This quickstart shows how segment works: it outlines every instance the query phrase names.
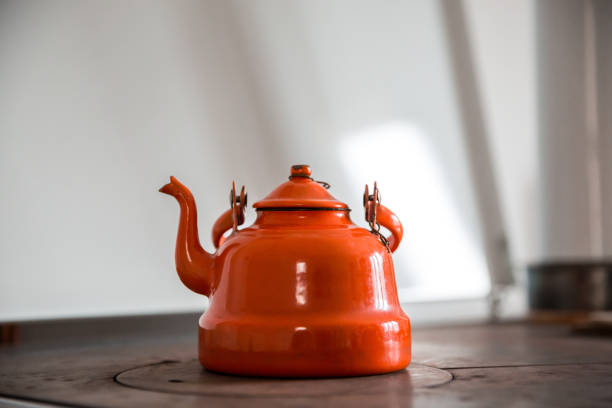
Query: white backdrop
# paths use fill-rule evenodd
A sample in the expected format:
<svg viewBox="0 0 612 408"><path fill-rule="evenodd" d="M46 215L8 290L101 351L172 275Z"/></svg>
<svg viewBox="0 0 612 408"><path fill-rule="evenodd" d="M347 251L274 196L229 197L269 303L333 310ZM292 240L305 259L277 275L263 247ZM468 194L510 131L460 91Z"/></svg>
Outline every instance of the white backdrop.
<svg viewBox="0 0 612 408"><path fill-rule="evenodd" d="M404 223L406 238L395 257L398 280L407 301L483 297L488 286L474 206L438 3L427 1L258 1L98 2L3 2L0 9L0 174L2 185L0 208L0 320L200 310L205 300L183 288L174 271L173 250L179 211L175 201L156 192L172 173L193 189L198 204L201 241L210 250L209 230L214 220L226 207L231 180L247 186L251 203L285 180L291 163L309 163L316 178L331 182L333 194L353 207L352 219L364 226L361 199L364 184L379 180L385 204L397 212ZM516 263L536 256L532 209L525 207L525 198L532 196L535 180L533 9L531 1L507 2L497 6L474 0L467 3L499 177Z"/></svg>

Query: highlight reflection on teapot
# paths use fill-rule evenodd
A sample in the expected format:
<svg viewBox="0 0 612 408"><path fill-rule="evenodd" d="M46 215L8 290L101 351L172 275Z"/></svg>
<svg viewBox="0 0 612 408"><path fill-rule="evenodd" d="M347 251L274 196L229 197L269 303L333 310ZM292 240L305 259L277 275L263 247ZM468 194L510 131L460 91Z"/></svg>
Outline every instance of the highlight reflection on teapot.
<svg viewBox="0 0 612 408"><path fill-rule="evenodd" d="M327 190L330 186L312 179L310 166L296 165L291 168L289 179L252 207L258 212L254 225L238 230L244 219L247 196L243 187L239 195L233 185L230 197L230 208L217 219L211 232L216 252L210 255L199 244L195 201L190 191L174 177L160 191L175 197L181 206L175 256L177 272L182 282L193 291L209 297L210 305L199 321L199 360L204 367L213 371L246 375L300 377L347 376L383 373L405 368L411 360L410 320L401 309L398 299L391 253L396 250L402 238L403 228L396 215L380 203L380 195L375 182L372 194L366 189L364 195L365 216L371 231L352 224L347 204L337 201ZM392 234L387 237L380 232L381 225Z"/></svg>

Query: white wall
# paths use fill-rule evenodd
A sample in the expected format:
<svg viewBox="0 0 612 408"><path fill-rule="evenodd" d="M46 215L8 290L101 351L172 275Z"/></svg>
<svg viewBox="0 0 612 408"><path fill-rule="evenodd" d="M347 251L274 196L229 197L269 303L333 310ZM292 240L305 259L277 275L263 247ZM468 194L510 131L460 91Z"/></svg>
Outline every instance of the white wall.
<svg viewBox="0 0 612 408"><path fill-rule="evenodd" d="M512 256L516 268L521 268L528 262L540 259L542 252L540 221L541 182L539 174L537 124L537 99L535 37L535 6L533 0L467 0L465 4L478 76L487 127L506 227Z"/></svg>
<svg viewBox="0 0 612 408"><path fill-rule="evenodd" d="M602 251L604 256L612 257L612 115L610 114L612 105L612 54L610 50L610 41L612 41L612 26L610 22L612 18L612 2L598 0L593 2L593 12L595 28L595 34L594 41L597 46L595 50L596 65L597 95L597 139L599 143L598 149L601 179L601 195Z"/></svg>
<svg viewBox="0 0 612 408"><path fill-rule="evenodd" d="M156 192L172 173L194 189L199 204L203 244L210 249L209 230L215 218L225 209L232 179L248 185L252 197L261 196L280 179L272 174L274 155L268 154L272 144L261 134L241 60L226 25L227 11L220 3L189 2L177 7L167 2L52 2L3 3L0 15L0 90L0 176L3 186L0 203L0 320L12 319L200 309L204 299L183 289L174 272L173 249L179 208L173 200Z"/></svg>
<svg viewBox="0 0 612 408"><path fill-rule="evenodd" d="M539 1L537 5L538 31L537 35L539 108L541 118L539 127L541 172L543 181L543 199L542 222L544 256L548 258L580 258L612 256L612 192L610 185L612 178L612 129L610 125L611 92L610 59L612 4L604 1Z"/></svg>
<svg viewBox="0 0 612 408"><path fill-rule="evenodd" d="M289 164L306 162L313 166L315 177L332 183L332 193L353 207L352 219L364 226L361 199L364 184L379 180L384 203L398 213L405 226L405 240L394 258L404 301L484 296L488 286L473 197L438 2L422 1L258 1L102 2L4 2L0 8L0 174L3 187L0 206L0 320L154 312L201 309L204 299L183 288L174 272L173 251L178 208L171 199L156 192L172 173L193 189L200 211L200 234L205 248L210 249L209 230L214 220L226 207L231 180L247 186L251 203L286 179ZM482 18L503 18L503 9L490 6L483 13L475 0L468 14L476 29L478 61L484 68L485 100L491 109L495 156L502 156L506 148L521 155L520 171L513 171L516 159L499 159L501 177L512 182L502 188L511 225L511 243L524 255L531 245L530 209L522 198L531 193L533 167L531 95L532 77L529 56L529 28L515 37L510 32L530 18L528 2L521 2L506 28L499 30ZM501 32L519 66L502 74L491 41L481 36ZM525 104L514 111L522 119L515 122L506 107ZM503 85L507 73L518 86ZM513 132L521 135L519 142L508 139Z"/></svg>

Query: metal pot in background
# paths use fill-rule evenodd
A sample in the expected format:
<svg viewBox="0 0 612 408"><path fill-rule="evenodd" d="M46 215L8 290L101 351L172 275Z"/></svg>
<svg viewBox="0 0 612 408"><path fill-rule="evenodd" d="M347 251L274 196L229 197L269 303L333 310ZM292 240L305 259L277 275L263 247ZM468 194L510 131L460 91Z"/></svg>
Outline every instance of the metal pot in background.
<svg viewBox="0 0 612 408"><path fill-rule="evenodd" d="M534 311L551 311L586 312L612 310L612 260L576 260L574 261L558 261L533 264L528 267L528 297L530 309Z"/></svg>

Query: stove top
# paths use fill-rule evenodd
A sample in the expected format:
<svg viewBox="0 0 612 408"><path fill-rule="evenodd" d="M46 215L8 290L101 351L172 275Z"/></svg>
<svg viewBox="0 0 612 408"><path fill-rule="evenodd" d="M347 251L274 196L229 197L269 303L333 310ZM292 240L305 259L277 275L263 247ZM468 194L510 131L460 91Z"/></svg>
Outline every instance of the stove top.
<svg viewBox="0 0 612 408"><path fill-rule="evenodd" d="M0 346L0 395L7 401L22 401L80 407L143 407L192 406L269 407L324 406L328 407L435 406L495 406L500 405L609 407L612 403L612 340L605 338L573 335L567 327L551 325L541 326L524 323L493 325L479 325L415 329L413 346L414 360L408 369L389 374L363 377L320 379L280 379L230 376L206 371L197 362L195 316L149 318L149 323L106 322L108 331L103 333L104 324L97 322L79 323L89 328L89 335L79 335L80 330L61 330L63 336L49 336L53 322L25 329L22 343ZM126 330L111 330L123 326Z"/></svg>

